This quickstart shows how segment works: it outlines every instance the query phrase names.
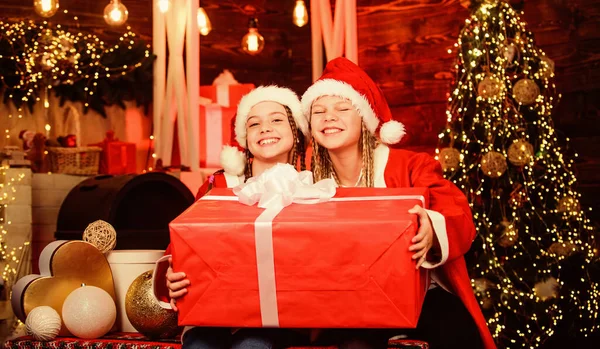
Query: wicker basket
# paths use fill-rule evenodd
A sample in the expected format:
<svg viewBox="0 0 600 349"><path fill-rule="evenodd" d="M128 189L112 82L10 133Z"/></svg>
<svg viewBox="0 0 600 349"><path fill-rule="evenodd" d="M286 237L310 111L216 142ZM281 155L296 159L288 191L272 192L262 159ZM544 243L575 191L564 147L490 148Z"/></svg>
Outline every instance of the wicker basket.
<svg viewBox="0 0 600 349"><path fill-rule="evenodd" d="M77 147L73 148L53 147L47 148L50 164L51 172L58 173L76 175L98 175L100 156L102 149L101 147Z"/></svg>

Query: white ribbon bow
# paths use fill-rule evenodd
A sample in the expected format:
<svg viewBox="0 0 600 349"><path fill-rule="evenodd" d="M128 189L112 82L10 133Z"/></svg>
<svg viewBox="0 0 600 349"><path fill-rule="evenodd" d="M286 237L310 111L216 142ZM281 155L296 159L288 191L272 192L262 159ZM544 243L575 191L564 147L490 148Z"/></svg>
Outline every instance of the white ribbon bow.
<svg viewBox="0 0 600 349"><path fill-rule="evenodd" d="M297 172L291 164L278 164L267 170L260 176L251 178L245 183L234 188L233 193L238 196L240 203L251 206L257 203L259 208L281 209L293 203L304 204L314 204L328 201L335 195L336 189L336 182L332 179L325 179L313 184L313 177L310 171Z"/></svg>

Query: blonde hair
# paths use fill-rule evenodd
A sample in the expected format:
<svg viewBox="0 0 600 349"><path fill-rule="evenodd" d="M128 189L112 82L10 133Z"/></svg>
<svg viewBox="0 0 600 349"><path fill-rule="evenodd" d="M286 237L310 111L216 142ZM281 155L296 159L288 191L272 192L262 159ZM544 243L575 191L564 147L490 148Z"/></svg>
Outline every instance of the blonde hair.
<svg viewBox="0 0 600 349"><path fill-rule="evenodd" d="M293 115L289 107L284 105L284 106L292 132L294 140L292 148L289 153L288 159L288 163L294 166L297 170L302 171L306 169L305 158L306 143L304 135L299 129L293 117ZM246 163L244 173L246 179L251 178L252 176L252 167L253 155L247 147L245 151L246 157Z"/></svg>
<svg viewBox="0 0 600 349"><path fill-rule="evenodd" d="M369 187L374 187L374 150L377 145L377 140L366 127L363 121L362 124L361 136L359 140L360 148L362 155L362 179L360 184ZM340 185L336 173L330 158L328 150L317 143L314 138L312 138L313 150L311 161L311 169L313 173L314 179L316 181L333 177Z"/></svg>

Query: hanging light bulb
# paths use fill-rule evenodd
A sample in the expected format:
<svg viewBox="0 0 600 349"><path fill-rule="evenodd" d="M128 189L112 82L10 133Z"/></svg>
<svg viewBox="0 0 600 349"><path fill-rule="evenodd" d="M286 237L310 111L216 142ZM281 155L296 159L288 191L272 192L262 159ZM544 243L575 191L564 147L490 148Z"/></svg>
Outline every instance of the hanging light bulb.
<svg viewBox="0 0 600 349"><path fill-rule="evenodd" d="M208 35L212 29L211 23L206 13L202 7L198 7L197 17L197 21L200 34L204 36Z"/></svg>
<svg viewBox="0 0 600 349"><path fill-rule="evenodd" d="M105 7L104 12L104 18L106 23L112 26L119 26L123 24L127 21L128 16L128 12L126 7L118 0L111 0L111 2Z"/></svg>
<svg viewBox="0 0 600 349"><path fill-rule="evenodd" d="M242 48L247 54L255 55L259 53L263 50L264 46L264 39L262 35L258 31L258 18L250 18L249 23L249 27L248 32L242 39Z"/></svg>
<svg viewBox="0 0 600 349"><path fill-rule="evenodd" d="M161 13L165 13L168 12L170 5L170 1L168 0L158 0L157 3L159 10Z"/></svg>
<svg viewBox="0 0 600 349"><path fill-rule="evenodd" d="M303 0L297 0L296 3L293 13L293 23L299 27L302 27L307 24L308 20L308 13L305 4Z"/></svg>
<svg viewBox="0 0 600 349"><path fill-rule="evenodd" d="M46 18L51 17L56 13L59 8L59 1L57 0L34 0L34 9L37 14L41 16Z"/></svg>

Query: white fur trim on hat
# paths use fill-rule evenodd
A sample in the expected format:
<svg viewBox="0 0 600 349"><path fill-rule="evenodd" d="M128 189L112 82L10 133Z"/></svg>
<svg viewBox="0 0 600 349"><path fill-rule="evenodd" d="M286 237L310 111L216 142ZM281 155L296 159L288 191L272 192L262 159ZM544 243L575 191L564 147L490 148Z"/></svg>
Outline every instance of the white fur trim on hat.
<svg viewBox="0 0 600 349"><path fill-rule="evenodd" d="M405 134L405 128L403 124L395 120L391 120L384 123L381 127L379 133L380 139L383 143L388 144L396 144L402 139Z"/></svg>
<svg viewBox="0 0 600 349"><path fill-rule="evenodd" d="M309 121L312 103L321 96L336 96L348 99L357 110L368 130L374 135L380 122L376 112L374 111L366 97L357 91L349 84L345 82L333 79L323 79L316 82L311 86L307 90L303 95L301 101L305 117Z"/></svg>
<svg viewBox="0 0 600 349"><path fill-rule="evenodd" d="M237 142L244 148L247 148L246 135L246 122L249 114L252 107L261 102L268 101L276 102L289 108L297 126L305 136L309 136L309 127L308 122L304 116L302 111L302 107L299 99L295 92L287 88L271 85L273 86L259 86L244 96L239 103L235 123L235 134Z"/></svg>
<svg viewBox="0 0 600 349"><path fill-rule="evenodd" d="M220 159L221 165L226 173L233 174L231 175L239 176L243 174L245 169L246 163L246 157L244 153L240 151L237 147L225 145L222 150L220 155Z"/></svg>

